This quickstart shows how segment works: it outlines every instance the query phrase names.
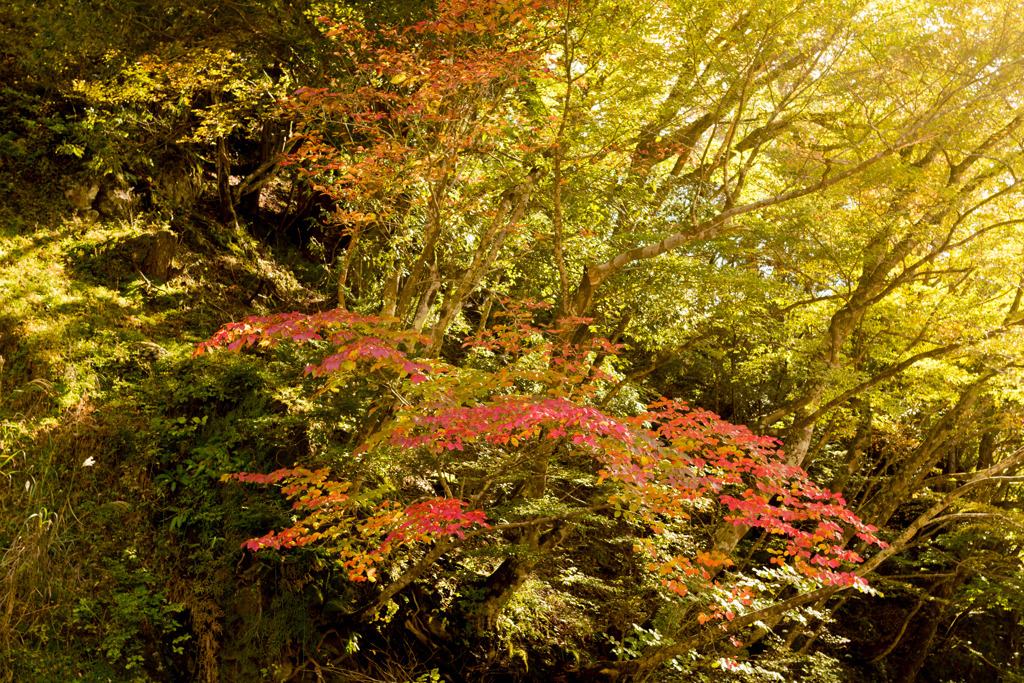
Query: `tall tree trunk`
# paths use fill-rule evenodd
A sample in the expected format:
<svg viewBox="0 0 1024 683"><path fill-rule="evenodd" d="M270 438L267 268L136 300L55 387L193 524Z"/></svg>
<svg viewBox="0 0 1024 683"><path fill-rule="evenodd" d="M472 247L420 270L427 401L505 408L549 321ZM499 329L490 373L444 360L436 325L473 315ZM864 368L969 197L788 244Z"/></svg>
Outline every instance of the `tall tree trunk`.
<svg viewBox="0 0 1024 683"><path fill-rule="evenodd" d="M390 307L392 314L403 319L416 296L421 290L423 274L436 259L436 246L442 231L443 219L442 211L445 199L456 175L455 157L452 155L445 159L439 178L431 188L430 197L428 201L426 221L421 252L410 268L410 272L400 293L396 293L395 303Z"/></svg>
<svg viewBox="0 0 1024 683"><path fill-rule="evenodd" d="M477 628L480 632L493 630L503 608L519 588L523 585L545 554L549 553L566 538L571 529L565 522L558 522L545 532L538 526L527 527L519 536L521 551L507 557L488 578L483 586L484 596L474 616ZM544 497L547 486L547 475L550 461L561 441L544 439L540 444L525 483L523 494L527 499L538 500Z"/></svg>
<svg viewBox="0 0 1024 683"><path fill-rule="evenodd" d="M947 602L967 580L971 574L960 565L954 577L942 582L931 591L932 597L936 599L928 602L919 612L917 618L918 627L906 644L905 650L909 650L909 657L901 663L898 676L893 683L914 683L929 655Z"/></svg>
<svg viewBox="0 0 1024 683"><path fill-rule="evenodd" d="M542 169L534 168L522 182L503 193L497 210L491 224L482 236L473 258L472 262L460 281L446 297L432 332L432 352L438 353L445 333L455 316L460 312L465 301L469 294L476 289L497 257L510 230L522 219L534 188L544 173Z"/></svg>
<svg viewBox="0 0 1024 683"><path fill-rule="evenodd" d="M222 135L217 140L216 151L217 179L221 221L226 224L237 225L237 217L234 210L234 199L230 184L230 163L227 152L227 147Z"/></svg>
<svg viewBox="0 0 1024 683"><path fill-rule="evenodd" d="M441 289L441 283L436 262L431 262L429 271L428 284L422 295L415 315L411 324L411 329L417 333L421 333L428 317L437 292Z"/></svg>
<svg viewBox="0 0 1024 683"><path fill-rule="evenodd" d="M524 548L523 552L507 557L488 578L484 585L484 598L474 614L473 619L479 632L493 631L503 608L514 595L525 583L545 554L549 553L569 535L571 529L566 523L560 522L543 534L537 527L525 533L521 539Z"/></svg>

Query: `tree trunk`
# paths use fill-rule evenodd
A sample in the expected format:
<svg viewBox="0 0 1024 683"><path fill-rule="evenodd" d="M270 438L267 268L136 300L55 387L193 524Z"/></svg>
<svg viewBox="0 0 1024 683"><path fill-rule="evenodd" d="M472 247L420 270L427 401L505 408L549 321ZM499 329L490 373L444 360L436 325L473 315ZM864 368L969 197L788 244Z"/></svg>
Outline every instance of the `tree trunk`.
<svg viewBox="0 0 1024 683"><path fill-rule="evenodd" d="M925 439L908 458L903 461L897 474L870 500L859 511L859 516L874 525L881 527L886 523L899 505L917 490L932 468L949 448L955 445L952 440L960 425L961 418L973 407L989 379L993 377L995 373L987 373L964 392L956 406L949 410L929 432Z"/></svg>
<svg viewBox="0 0 1024 683"><path fill-rule="evenodd" d="M490 631L494 629L501 611L514 594L525 582L543 556L553 550L570 533L570 527L562 521L556 523L546 533L538 526L529 526L520 535L519 543L522 550L506 558L488 578L484 585L484 597L473 618L479 632ZM542 499L546 491L547 475L551 457L558 448L559 440L545 440L539 447L526 480L523 492L526 498L536 500Z"/></svg>
<svg viewBox="0 0 1024 683"><path fill-rule="evenodd" d="M901 663L899 674L894 683L915 683L931 650L946 603L967 580L971 574L960 565L954 577L942 582L931 591L935 600L927 602L919 612L917 617L918 627L904 649L909 650L909 657Z"/></svg>
<svg viewBox="0 0 1024 683"><path fill-rule="evenodd" d="M515 593L522 587L544 555L550 552L569 535L570 528L567 524L560 522L545 533L541 534L539 529L532 529L524 535L523 542L527 549L522 553L508 556L488 578L484 585L484 596L482 602L473 615L473 620L479 632L493 631L502 610Z"/></svg>
<svg viewBox="0 0 1024 683"><path fill-rule="evenodd" d="M225 142L222 136L217 138L216 160L217 164L217 179L221 221L226 224L237 225L237 217L234 210L234 201L230 183L230 163Z"/></svg>
<svg viewBox="0 0 1024 683"><path fill-rule="evenodd" d="M232 188L232 200L238 212L248 216L255 216L259 209L260 190L272 181L279 175L281 168L280 163L282 156L295 150L302 138L288 139L291 135L291 123L277 120L268 120L263 123L260 134L259 157L255 168L242 179L237 186Z"/></svg>
<svg viewBox="0 0 1024 683"><path fill-rule="evenodd" d="M469 294L476 289L497 257L508 233L522 218L536 184L543 175L543 170L535 167L522 182L503 193L496 214L489 227L482 236L470 266L458 284L445 299L437 322L432 331L432 350L435 354L439 352L444 335L455 316L460 312L465 301Z"/></svg>
<svg viewBox="0 0 1024 683"><path fill-rule="evenodd" d="M421 252L412 266L400 293L396 291L394 304L390 306L392 315L403 319L416 296L420 291L424 269L429 267L436 258L435 249L442 230L442 206L455 176L455 161L453 157L445 160L441 175L432 188L427 207L427 215Z"/></svg>
<svg viewBox="0 0 1024 683"><path fill-rule="evenodd" d="M859 468L861 459L871 444L872 428L872 412L870 404L857 400L857 405L860 416L856 433L848 446L845 465L834 477L828 488L834 493L843 493L848 480Z"/></svg>
<svg viewBox="0 0 1024 683"><path fill-rule="evenodd" d="M942 610L938 604L930 603L918 613L918 627L913 636L907 644L910 654L908 658L901 663L899 673L894 683L914 683L927 658L936 634Z"/></svg>

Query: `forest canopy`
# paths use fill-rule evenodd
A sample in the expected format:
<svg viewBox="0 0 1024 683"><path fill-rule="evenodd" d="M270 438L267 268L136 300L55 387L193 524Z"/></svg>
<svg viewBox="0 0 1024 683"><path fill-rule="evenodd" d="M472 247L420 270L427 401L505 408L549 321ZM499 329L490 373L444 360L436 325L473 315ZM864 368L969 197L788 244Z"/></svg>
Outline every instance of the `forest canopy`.
<svg viewBox="0 0 1024 683"><path fill-rule="evenodd" d="M0 316L0 441L6 523L0 534L0 671L9 680L58 680L71 669L118 680L718 680L1009 680L1020 650L1021 364L1024 282L1020 171L1024 173L1024 8L1012 2L732 2L570 0L34 2L0 8L0 183L13 198L0 212L0 284L12 302Z"/></svg>

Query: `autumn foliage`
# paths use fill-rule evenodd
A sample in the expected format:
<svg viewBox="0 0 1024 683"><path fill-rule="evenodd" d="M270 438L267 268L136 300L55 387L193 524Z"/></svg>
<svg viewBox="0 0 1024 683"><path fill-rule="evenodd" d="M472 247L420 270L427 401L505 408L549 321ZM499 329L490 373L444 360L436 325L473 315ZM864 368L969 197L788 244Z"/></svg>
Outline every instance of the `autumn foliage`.
<svg viewBox="0 0 1024 683"><path fill-rule="evenodd" d="M284 113L297 122L297 132L305 137L303 146L284 163L297 165L318 187L341 201L334 213L335 221L352 227L397 221L429 199L422 185L448 184L453 178L460 155L484 153L499 135L504 141L514 134L517 121L508 119L500 104L505 92L539 72L536 66L545 37L542 28L550 1L506 2L491 0L484 2L445 2L433 18L402 28L381 26L371 30L359 22L321 17L317 19L337 49L329 57L349 77L328 87L301 87L281 103ZM479 195L464 190L458 206L448 205L447 211L487 212ZM413 207L400 204L412 200Z"/></svg>
<svg viewBox="0 0 1024 683"><path fill-rule="evenodd" d="M345 469L361 477L358 464L381 458L421 462L446 478L446 496L423 496L404 504L401 490L333 479L329 469L289 468L266 474L238 473L224 475L224 480L281 485L300 518L296 525L244 543L251 550L320 544L343 559L353 581L380 579L377 566L396 553L414 553L425 544L446 542L451 551L478 538L548 518L569 518L591 512L624 517L649 531L638 536L633 551L650 555L649 567L668 589L683 596L711 582L715 568L733 564L727 556L710 550L664 557L653 541L665 529L685 523L703 500L722 512L723 523L758 529L782 541L772 562L791 564L798 573L826 585L865 585L864 580L841 568L861 558L843 546L847 529L870 543L879 543L873 531L846 508L842 497L816 486L800 468L787 466L776 442L677 401L661 399L636 416L613 416L587 403L602 373L589 363L597 352L614 353L616 349L602 340L572 346L531 321L535 305L509 306L508 322L466 342L467 350L500 359L499 366L484 370L454 366L437 359L413 358L417 335L394 331L388 321L338 310L310 315L296 313L252 318L226 326L196 350L197 356L223 346L234 351L253 345L273 346L281 342L314 343L330 352L321 363L307 366L305 373L324 379L324 393L375 376L390 387L397 400L379 409L389 412L352 452ZM492 485L530 468L553 447L564 460L591 460L591 487L612 484L606 499L584 510L552 502L554 515L541 510L516 522L500 522L492 512ZM488 455L485 472L473 458L485 448Z"/></svg>
<svg viewBox="0 0 1024 683"><path fill-rule="evenodd" d="M12 0L0 7L0 190L0 292L0 457L6 488L0 498L0 680L321 680L598 681L704 680L734 657L746 680L910 680L932 676L982 682L1019 667L1024 561L1024 274L1024 15L1018 2L927 2L584 0L114 1ZM173 247L153 266L152 239Z"/></svg>

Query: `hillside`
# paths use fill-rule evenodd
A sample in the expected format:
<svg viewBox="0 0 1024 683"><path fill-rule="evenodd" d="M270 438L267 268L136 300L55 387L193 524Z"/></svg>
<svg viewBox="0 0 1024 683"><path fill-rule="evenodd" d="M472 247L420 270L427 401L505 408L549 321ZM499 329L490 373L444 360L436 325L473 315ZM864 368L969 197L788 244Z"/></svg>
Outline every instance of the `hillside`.
<svg viewBox="0 0 1024 683"><path fill-rule="evenodd" d="M201 2L15 3L0 10L0 578L0 681L183 682L786 681L926 683L1016 681L1021 641L1022 380L1024 47L1018 9L1010 3L941 4L613 2Z"/></svg>

